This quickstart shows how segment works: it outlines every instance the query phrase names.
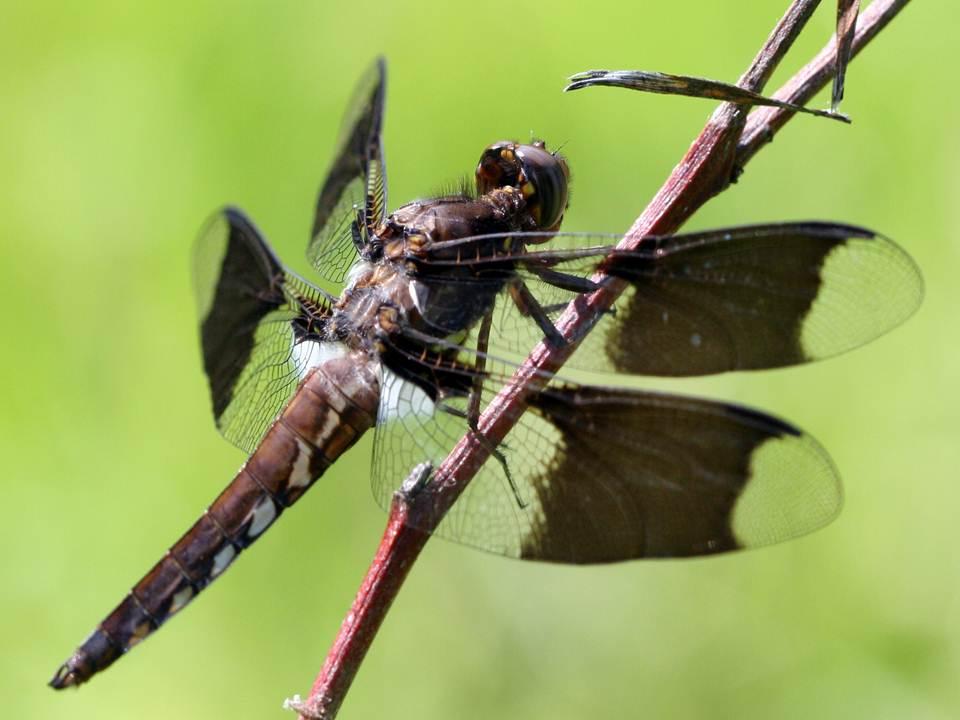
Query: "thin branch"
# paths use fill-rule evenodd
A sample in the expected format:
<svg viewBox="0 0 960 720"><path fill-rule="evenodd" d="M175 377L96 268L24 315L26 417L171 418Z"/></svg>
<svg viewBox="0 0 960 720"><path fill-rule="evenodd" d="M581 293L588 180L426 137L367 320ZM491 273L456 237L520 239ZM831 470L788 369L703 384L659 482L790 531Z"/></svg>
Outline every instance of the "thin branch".
<svg viewBox="0 0 960 720"><path fill-rule="evenodd" d="M761 92L775 70L803 29L818 6L821 0L811 0L807 2L793 2L776 26L738 83L742 87L755 92Z"/></svg>
<svg viewBox="0 0 960 720"><path fill-rule="evenodd" d="M342 623L336 639L328 654L306 702L301 702L298 697L286 702L285 707L297 711L301 719L314 718L331 719L335 717L362 661L414 562L430 537L428 533L416 529L407 523L407 508L403 500L394 500L387 525L374 559L362 583L349 612Z"/></svg>
<svg viewBox="0 0 960 720"><path fill-rule="evenodd" d="M836 40L832 40L809 63L774 94L775 98L796 104L805 104L828 83L834 75L836 64ZM744 166L763 145L771 141L775 134L794 116L792 112L774 108L759 108L750 115L745 131L737 151L737 165ZM851 60L908 4L909 0L875 0L859 16L853 41L851 55Z"/></svg>
<svg viewBox="0 0 960 720"><path fill-rule="evenodd" d="M836 56L836 63L831 102L831 111L836 112L843 98L846 67L850 59L855 30L856 21L859 13L860 0L839 0L838 4L835 36L837 49Z"/></svg>
<svg viewBox="0 0 960 720"><path fill-rule="evenodd" d="M426 488L416 493L399 492L393 501L387 527L375 557L306 702L293 704L303 720L318 719L331 720L336 714L374 636L429 534L416 528L435 527L489 456L491 448L500 443L523 413L527 396L544 383L545 374L556 372L575 348L555 348L540 342L482 414L478 429L487 439L482 443L473 432L464 436L448 455ZM729 185L733 172L750 160L762 144L795 114L789 111L765 108L748 114L746 107L725 103L718 108L654 198L632 226L618 247L633 248L647 235L674 233L702 204ZM759 93L820 0L795 0L739 82L739 86ZM601 289L572 301L556 325L567 339L581 338L624 289L622 282L600 276ZM801 104L829 82L833 69L820 53L774 96ZM907 0L875 0L861 18L852 50L854 55L906 4Z"/></svg>

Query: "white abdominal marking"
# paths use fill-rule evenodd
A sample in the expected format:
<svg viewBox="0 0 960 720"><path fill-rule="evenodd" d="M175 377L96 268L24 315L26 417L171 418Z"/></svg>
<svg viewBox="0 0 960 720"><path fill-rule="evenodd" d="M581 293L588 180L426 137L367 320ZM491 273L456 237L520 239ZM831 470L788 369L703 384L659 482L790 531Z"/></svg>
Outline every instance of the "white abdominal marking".
<svg viewBox="0 0 960 720"><path fill-rule="evenodd" d="M232 544L227 544L215 555L213 565L211 571L211 578L217 577L220 574L227 568L236 556L236 551Z"/></svg>
<svg viewBox="0 0 960 720"><path fill-rule="evenodd" d="M269 496L265 496L253 509L252 520L247 532L247 536L252 539L260 535L273 521L277 515L276 507L273 501Z"/></svg>
<svg viewBox="0 0 960 720"><path fill-rule="evenodd" d="M298 454L292 468L288 482L288 488L296 488L308 486L312 480L310 473L310 462L312 458L312 450L301 440L297 437L296 442L298 449Z"/></svg>
<svg viewBox="0 0 960 720"><path fill-rule="evenodd" d="M331 429L339 423L340 417L337 412L328 411L324 420L324 424L314 437L314 441L317 446L321 446L324 445L326 440L329 436Z"/></svg>
<svg viewBox="0 0 960 720"><path fill-rule="evenodd" d="M169 612L171 615L177 612L185 606L192 598L194 593L192 586L187 586L179 591L173 596Z"/></svg>

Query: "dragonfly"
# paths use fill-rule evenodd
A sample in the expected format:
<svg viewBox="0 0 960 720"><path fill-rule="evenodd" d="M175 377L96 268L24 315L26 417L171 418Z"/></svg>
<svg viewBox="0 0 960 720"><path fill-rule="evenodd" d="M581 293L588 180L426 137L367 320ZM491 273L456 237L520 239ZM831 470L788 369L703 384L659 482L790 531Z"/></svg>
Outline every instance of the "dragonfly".
<svg viewBox="0 0 960 720"><path fill-rule="evenodd" d="M866 228L820 221L752 225L644 238L634 250L617 249L618 236L560 232L568 206L570 174L567 159L541 142L496 141L481 152L474 189L412 201L389 213L382 135L387 67L380 57L362 77L345 114L333 163L319 193L307 256L319 276L344 287L337 297L286 268L245 213L231 206L217 212L201 233L193 255L202 355L216 427L249 457L220 495L62 665L49 684L58 689L86 682L164 624L217 578L370 429L374 433L372 482L375 498L384 508L410 471L425 468L421 483L466 432L485 442L477 417L535 343L568 344L556 323L567 305L614 281L628 288L580 342L567 365L589 371L677 377L777 368L830 357L864 344L904 321L920 304L923 286L916 264L893 241ZM828 454L813 437L780 418L735 404L637 389L581 384L549 375L530 393L524 413L436 528L434 534L508 557L573 564L700 556L778 543L829 524L842 506L841 480Z"/></svg>

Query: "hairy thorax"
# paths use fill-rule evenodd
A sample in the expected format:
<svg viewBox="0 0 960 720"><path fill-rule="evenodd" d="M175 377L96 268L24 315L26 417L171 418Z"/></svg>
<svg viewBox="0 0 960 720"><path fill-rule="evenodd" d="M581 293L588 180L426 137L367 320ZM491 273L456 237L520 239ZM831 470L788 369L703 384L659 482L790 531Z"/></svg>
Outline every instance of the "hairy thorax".
<svg viewBox="0 0 960 720"><path fill-rule="evenodd" d="M501 188L476 198L453 196L412 202L393 212L375 232L379 257L358 262L351 271L348 286L337 303L332 329L337 340L352 346L379 350L378 338L394 332L399 324L433 337L446 338L470 329L490 309L506 275L487 265L480 271L470 261L491 258L507 250L517 251L513 240L503 237L487 238L483 235L533 229L522 194L513 188ZM423 274L418 260L431 259L431 274Z"/></svg>

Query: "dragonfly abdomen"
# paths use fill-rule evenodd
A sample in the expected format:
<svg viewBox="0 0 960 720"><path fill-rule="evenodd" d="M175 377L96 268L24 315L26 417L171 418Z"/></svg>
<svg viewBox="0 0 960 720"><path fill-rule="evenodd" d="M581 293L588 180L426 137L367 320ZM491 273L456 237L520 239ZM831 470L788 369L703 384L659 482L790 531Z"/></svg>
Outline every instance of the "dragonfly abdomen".
<svg viewBox="0 0 960 720"><path fill-rule="evenodd" d="M375 365L361 352L334 358L308 371L294 396L266 433L254 453L196 523L138 583L57 672L50 684L57 689L81 684L103 669L162 625L226 570L239 553L264 533L284 509L299 499L315 480L375 422L379 397L379 383Z"/></svg>

